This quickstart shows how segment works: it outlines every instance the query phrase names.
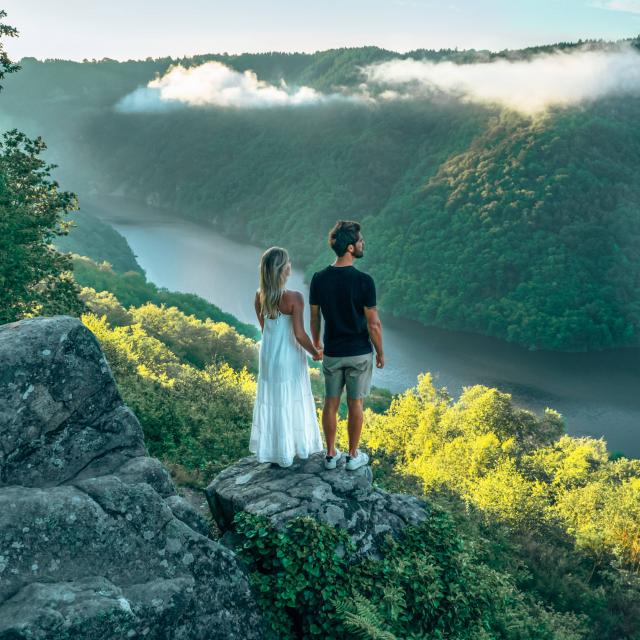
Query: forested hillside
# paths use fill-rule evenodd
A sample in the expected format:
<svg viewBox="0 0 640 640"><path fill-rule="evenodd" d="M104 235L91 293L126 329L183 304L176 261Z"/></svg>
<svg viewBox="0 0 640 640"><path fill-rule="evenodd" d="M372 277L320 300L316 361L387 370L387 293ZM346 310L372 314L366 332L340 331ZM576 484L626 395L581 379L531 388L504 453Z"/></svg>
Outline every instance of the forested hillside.
<svg viewBox="0 0 640 640"><path fill-rule="evenodd" d="M144 274L125 238L109 225L103 222L92 213L83 207L82 211L69 213L68 220L73 221L73 225L67 235L55 237L54 243L57 249L62 252L68 252L86 256L99 263L109 262L116 271L121 272L133 271Z"/></svg>
<svg viewBox="0 0 640 640"><path fill-rule="evenodd" d="M448 60L457 64L529 59L558 50L583 50L576 43L513 52L417 51L402 55L372 47L299 54L209 55L180 60L74 62L23 60L23 71L10 79L0 110L1 121L46 137L65 185L80 193L128 195L193 218L213 220L223 232L241 240L286 246L308 272L327 262L326 231L339 217L362 220L367 246L366 268L375 276L383 311L432 325L484 333L539 349L582 350L640 344L640 134L640 99L635 95L610 95L571 106L550 108L542 114L528 115L494 104L482 104L439 93L404 99L359 99L366 65L399 59ZM301 106L237 107L202 105L122 111L119 102L177 63L193 68L213 60L224 64L229 73L251 71L271 88L284 81L291 92L303 86L327 98ZM590 49L611 49L614 44L590 43Z"/></svg>

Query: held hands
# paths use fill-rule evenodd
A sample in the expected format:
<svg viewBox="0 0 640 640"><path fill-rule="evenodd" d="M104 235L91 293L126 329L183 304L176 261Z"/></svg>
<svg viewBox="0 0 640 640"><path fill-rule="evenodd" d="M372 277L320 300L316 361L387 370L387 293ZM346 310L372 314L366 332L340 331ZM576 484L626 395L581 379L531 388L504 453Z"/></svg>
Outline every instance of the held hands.
<svg viewBox="0 0 640 640"><path fill-rule="evenodd" d="M384 368L384 355L382 354L376 353L376 367L381 369Z"/></svg>
<svg viewBox="0 0 640 640"><path fill-rule="evenodd" d="M321 361L323 358L324 348L322 344L314 344L314 346L317 352L317 354L312 356L313 360L316 361Z"/></svg>

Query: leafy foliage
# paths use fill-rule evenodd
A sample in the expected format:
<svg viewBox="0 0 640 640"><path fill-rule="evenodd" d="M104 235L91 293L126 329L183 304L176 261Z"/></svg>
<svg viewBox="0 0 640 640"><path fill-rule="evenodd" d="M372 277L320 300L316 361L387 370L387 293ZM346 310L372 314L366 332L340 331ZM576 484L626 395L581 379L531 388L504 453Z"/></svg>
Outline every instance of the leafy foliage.
<svg viewBox="0 0 640 640"><path fill-rule="evenodd" d="M0 324L35 315L54 315L60 313L81 313L84 307L78 296L79 290L71 274L72 267L70 257L57 251L50 243L53 236L67 233L67 224L63 219L64 214L75 206L74 194L59 191L57 182L48 179L52 168L38 157L46 147L40 138L32 140L15 130L3 134L0 146Z"/></svg>
<svg viewBox="0 0 640 640"><path fill-rule="evenodd" d="M481 511L522 530L560 523L580 547L599 557L610 552L633 567L638 566L637 541L640 534L640 461L623 458L610 460L603 440L564 436L561 417L549 408L541 419L528 411L514 407L509 394L479 385L467 388L456 402L433 384L430 375L420 376L417 386L396 397L385 414L366 412L362 439L363 445L392 458L398 470L420 479L425 492L448 489ZM340 438L346 438L346 425L341 423Z"/></svg>
<svg viewBox="0 0 640 640"><path fill-rule="evenodd" d="M283 529L277 530L264 518L244 513L236 516L237 548L252 572L252 581L274 638L343 638L356 637L388 639L401 638L456 638L474 640L494 638L524 639L563 638L567 640L583 637L585 620L572 614L557 614L520 591L509 576L492 569L481 561L471 545L461 538L453 521L447 513L434 507L432 514L422 525L407 527L401 540L386 537L381 560L355 557L353 544L343 531L308 518L298 518L287 523Z"/></svg>
<svg viewBox="0 0 640 640"><path fill-rule="evenodd" d="M0 41L0 79L4 78L6 74L15 72L20 69L19 65L10 60L4 48L4 44ZM2 22L0 25L0 39L3 39L7 37L15 37L18 35L18 31L13 27ZM6 11L0 9L0 21L7 16ZM0 90L3 88L0 85Z"/></svg>
<svg viewBox="0 0 640 640"><path fill-rule="evenodd" d="M198 368L214 363L221 364L225 363L237 370L246 368L256 375L258 368L256 343L238 333L234 328L223 322L214 322L208 318L203 322L192 316L187 316L175 307L156 306L151 302L131 310L132 320L137 323L150 335L160 340L180 359Z"/></svg>
<svg viewBox="0 0 640 640"><path fill-rule="evenodd" d="M513 406L509 395L483 386L468 387L457 401L433 385L429 374L420 377L417 386L394 398L389 410L380 415L366 410L361 444L371 449L378 482L387 487L443 500L449 512L458 514L457 523L460 530L467 530L470 538L490 545L483 557L489 566L513 575L519 588L552 602L559 611L591 616L592 638L635 638L640 631L640 582L638 558L640 511L640 461L620 457L611 459L602 440L564 436L561 417L549 408L541 418ZM346 422L339 423L338 444L346 442Z"/></svg>
<svg viewBox="0 0 640 640"><path fill-rule="evenodd" d="M59 191L57 182L49 178L55 165L46 164L40 157L46 146L41 137L33 139L14 129L3 134L0 144L0 324L39 314L81 313L84 307L78 295L79 290L70 273L71 265L69 256L59 253L50 243L52 237L67 234L69 223L64 221L63 216L75 207L75 197L72 193ZM21 68L9 59L2 42L0 45L0 80ZM0 38L16 37L17 29L0 22ZM6 12L0 9L0 21L6 16Z"/></svg>
<svg viewBox="0 0 640 640"><path fill-rule="evenodd" d="M323 526L312 518L304 518L290 522L284 531L276 532L266 519L243 513L236 515L236 530L240 538L239 551L253 572L252 582L263 608L263 612L276 637L282 638L313 637L327 637L336 633L333 627L335 607L331 599L343 600L349 592L345 579L348 566L347 559L336 554L338 547L351 548L345 530Z"/></svg>
<svg viewBox="0 0 640 640"><path fill-rule="evenodd" d="M111 327L104 316L100 318L92 314L83 314L82 321L97 337L110 365L124 400L132 409L141 423L150 454L170 463L179 465L190 472L192 482L197 485L206 482L212 475L248 453L248 439L255 393L255 378L245 369L236 372L226 363L210 363L199 369L184 362L160 340L146 332L140 323ZM171 309L166 312L175 315Z"/></svg>

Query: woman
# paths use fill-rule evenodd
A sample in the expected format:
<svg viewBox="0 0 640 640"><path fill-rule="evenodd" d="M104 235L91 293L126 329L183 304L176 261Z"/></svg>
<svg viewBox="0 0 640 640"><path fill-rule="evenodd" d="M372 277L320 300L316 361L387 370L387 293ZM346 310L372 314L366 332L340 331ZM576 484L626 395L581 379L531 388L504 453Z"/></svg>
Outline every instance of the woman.
<svg viewBox="0 0 640 640"><path fill-rule="evenodd" d="M285 468L292 464L294 456L305 459L311 454L323 450L311 387L305 350L316 360L322 360L322 352L317 350L304 329L303 322L304 299L300 292L289 291L284 288L291 271L291 264L287 251L278 247L271 247L262 256L260 266L260 285L255 297L255 309L262 331L262 340L260 346L257 396L254 410L249 449L256 454L259 462L274 462Z"/></svg>

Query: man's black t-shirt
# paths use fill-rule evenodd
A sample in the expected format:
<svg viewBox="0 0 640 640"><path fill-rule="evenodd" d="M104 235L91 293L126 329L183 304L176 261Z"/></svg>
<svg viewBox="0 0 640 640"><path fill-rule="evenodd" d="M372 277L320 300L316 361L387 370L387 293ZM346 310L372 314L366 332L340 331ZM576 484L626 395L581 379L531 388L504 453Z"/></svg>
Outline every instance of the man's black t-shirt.
<svg viewBox="0 0 640 640"><path fill-rule="evenodd" d="M314 273L310 284L309 301L311 305L319 305L325 322L324 333L324 353L331 357L361 355L372 352L372 348L363 307L376 307L376 294L374 280L367 274L359 271L353 266L338 267L329 266L321 271Z"/></svg>

